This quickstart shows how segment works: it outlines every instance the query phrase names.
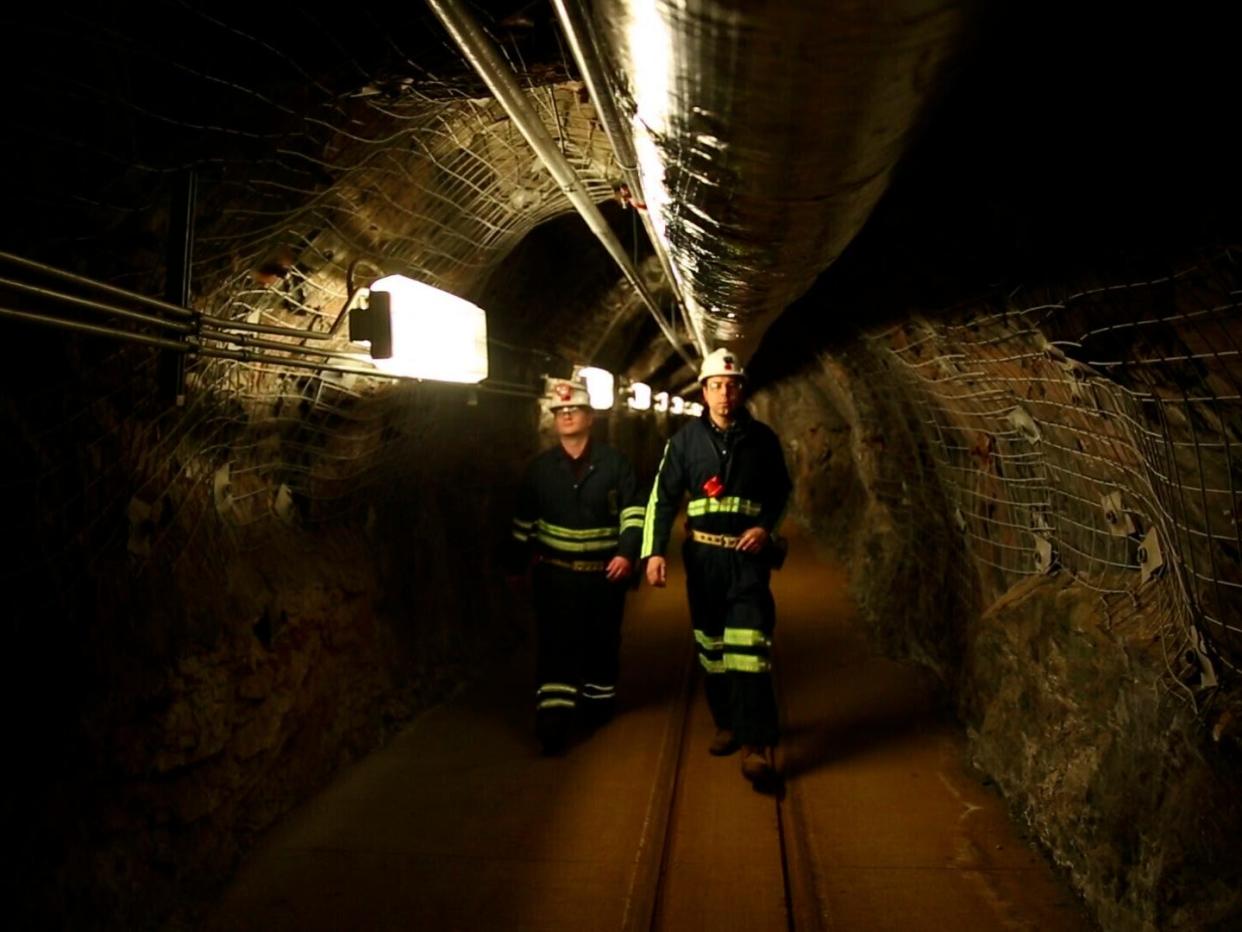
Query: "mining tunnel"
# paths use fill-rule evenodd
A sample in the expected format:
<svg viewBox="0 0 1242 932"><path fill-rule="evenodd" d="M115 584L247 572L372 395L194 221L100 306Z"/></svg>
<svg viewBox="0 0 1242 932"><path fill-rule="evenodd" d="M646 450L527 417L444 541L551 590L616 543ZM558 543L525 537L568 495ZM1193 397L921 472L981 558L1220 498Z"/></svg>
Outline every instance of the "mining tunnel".
<svg viewBox="0 0 1242 932"><path fill-rule="evenodd" d="M3 371L4 677L6 911L19 929L494 930L1225 930L1242 928L1242 529L1242 289L1235 32L1221 15L1039 3L561 0L267 5L160 0L147 4L29 5L5 11L0 331L15 346ZM504 571L521 479L535 454L558 443L543 392L592 368L614 377L591 434L627 455L645 495L670 439L700 417L699 360L723 346L745 363L748 410L775 432L792 480L771 658L782 736L774 758L783 782L755 790L732 757L711 757L703 653L691 634L679 549L670 548L669 587L627 591L615 718L546 756L533 732L536 628L529 578ZM479 311L468 334L435 301ZM416 368L398 366L398 331L420 349ZM391 276L423 295L403 317ZM431 341L456 326L469 359Z"/></svg>

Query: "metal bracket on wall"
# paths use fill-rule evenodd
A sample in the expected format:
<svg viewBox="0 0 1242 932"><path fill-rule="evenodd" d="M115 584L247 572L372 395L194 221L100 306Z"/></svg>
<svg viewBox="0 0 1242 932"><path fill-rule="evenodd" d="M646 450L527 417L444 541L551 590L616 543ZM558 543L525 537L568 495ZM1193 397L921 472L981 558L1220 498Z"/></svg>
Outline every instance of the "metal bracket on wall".
<svg viewBox="0 0 1242 932"><path fill-rule="evenodd" d="M1038 425L1032 416L1022 406L1016 406L1009 413L1007 418L1014 429L1018 431L1024 439L1033 444L1038 442L1043 438Z"/></svg>
<svg viewBox="0 0 1242 932"><path fill-rule="evenodd" d="M1146 583L1151 579L1160 574L1164 566L1164 560L1158 534L1155 527L1150 527L1139 546L1136 555L1140 570L1142 584Z"/></svg>
<svg viewBox="0 0 1242 932"><path fill-rule="evenodd" d="M215 471L213 478L213 498L216 509L219 514L226 517L232 517L233 501L231 486L230 464L226 463Z"/></svg>
<svg viewBox="0 0 1242 932"><path fill-rule="evenodd" d="M1055 552L1050 540L1040 536L1036 536L1034 542L1033 564L1036 571L1042 574L1047 574L1052 572L1056 565Z"/></svg>
<svg viewBox="0 0 1242 932"><path fill-rule="evenodd" d="M1131 514L1124 509L1121 490L1115 490L1100 496L1101 505L1103 510L1104 521L1110 535L1117 537L1129 537L1135 535L1138 530Z"/></svg>

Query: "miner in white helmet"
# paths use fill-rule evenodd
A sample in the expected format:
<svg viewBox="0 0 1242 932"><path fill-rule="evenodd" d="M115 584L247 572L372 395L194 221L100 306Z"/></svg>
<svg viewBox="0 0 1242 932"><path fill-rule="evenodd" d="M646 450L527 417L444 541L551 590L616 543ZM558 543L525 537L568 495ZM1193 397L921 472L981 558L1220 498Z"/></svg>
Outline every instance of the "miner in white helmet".
<svg viewBox="0 0 1242 932"><path fill-rule="evenodd" d="M624 596L638 559L644 515L643 498L630 463L617 449L590 436L594 418L586 386L578 381L551 379L546 398L560 442L536 457L525 474L513 520L512 570L531 566L537 629L536 686L536 733L545 753L557 753L565 747L579 722L589 728L605 723L614 712Z"/></svg>
<svg viewBox="0 0 1242 932"><path fill-rule="evenodd" d="M705 693L717 730L708 751L720 757L742 749L742 773L760 790L777 785L772 752L778 738L778 721L771 676L771 648L776 612L768 581L773 565L778 565L773 538L783 514L792 486L779 440L770 428L754 419L743 405L745 372L733 351L717 349L704 359L699 374L705 412L685 426L669 440L647 505L642 549L648 582L660 588L666 584L665 550L684 495L689 494L686 537L683 548L689 606L700 663L705 672Z"/></svg>

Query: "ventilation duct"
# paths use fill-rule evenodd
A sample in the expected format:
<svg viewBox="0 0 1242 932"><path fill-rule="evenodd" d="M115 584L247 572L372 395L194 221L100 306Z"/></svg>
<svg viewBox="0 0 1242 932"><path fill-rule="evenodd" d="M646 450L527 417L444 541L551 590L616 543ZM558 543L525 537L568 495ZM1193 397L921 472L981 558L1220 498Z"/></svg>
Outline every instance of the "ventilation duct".
<svg viewBox="0 0 1242 932"><path fill-rule="evenodd" d="M886 4L792 0L757 4L733 0L597 0L589 14L625 121L632 133L637 165L652 225L667 248L688 305L702 315L709 337L749 352L773 318L802 293L849 243L879 199L921 113L938 87L967 20L965 7L943 0L907 0Z"/></svg>

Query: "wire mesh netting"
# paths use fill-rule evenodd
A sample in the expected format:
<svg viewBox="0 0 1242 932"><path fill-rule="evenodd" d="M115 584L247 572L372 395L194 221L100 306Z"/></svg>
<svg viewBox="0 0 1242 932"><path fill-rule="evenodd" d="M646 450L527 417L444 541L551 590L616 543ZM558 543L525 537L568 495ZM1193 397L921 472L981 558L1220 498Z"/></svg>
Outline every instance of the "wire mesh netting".
<svg viewBox="0 0 1242 932"><path fill-rule="evenodd" d="M1096 288L1022 307L1011 300L1000 308L965 307L953 317L908 322L867 336L870 377L899 380L913 401L916 435L934 463L932 480L945 492L944 508L984 586L984 605L1024 578L1060 569L1099 594L1107 618L1124 618L1131 607L1157 600L1174 679L1198 686L1212 685L1221 665L1234 672L1242 661L1242 547L1238 525L1239 445L1242 411L1237 371L1239 274L1234 255L1226 251L1169 276Z"/></svg>
<svg viewBox="0 0 1242 932"><path fill-rule="evenodd" d="M9 21L16 106L10 122L4 248L147 294L165 293L175 200L182 180L192 174L198 188L189 289L193 309L220 319L334 335L330 340L199 331L200 343L243 358L190 357L183 407L170 406L156 351L93 340L65 340L64 358L9 372L3 425L20 440L0 491L14 507L13 531L29 545L3 575L9 583L56 564L58 582L41 597L61 601L86 584L101 558L120 558L140 571L156 555L223 567L221 541L246 548L248 530L263 524L352 520L368 483L393 481L431 427L421 421L442 404L453 409L448 419L468 426L472 413L467 389L392 388L388 380L282 365L282 359L364 366L339 325L349 298L379 275L399 273L468 297L532 229L572 207L497 103L486 96L425 10L406 10L380 22L366 8L328 21L298 9L275 30L246 10L172 1L128 9L25 11ZM590 104L556 48L540 48L527 20L489 17L492 34L526 87L527 99L597 202L612 197L617 168ZM491 390L529 391L504 379L529 375L517 364L489 381ZM41 331L8 322L21 339L37 339Z"/></svg>

